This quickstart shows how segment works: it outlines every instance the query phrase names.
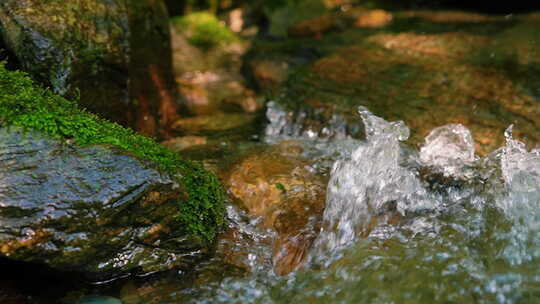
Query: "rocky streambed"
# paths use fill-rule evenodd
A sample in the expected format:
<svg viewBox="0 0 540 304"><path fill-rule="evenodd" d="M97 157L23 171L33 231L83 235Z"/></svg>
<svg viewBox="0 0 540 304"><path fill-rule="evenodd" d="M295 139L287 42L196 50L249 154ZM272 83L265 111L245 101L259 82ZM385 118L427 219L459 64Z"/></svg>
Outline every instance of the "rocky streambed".
<svg viewBox="0 0 540 304"><path fill-rule="evenodd" d="M120 92L137 98L130 111L138 114L118 121L161 136L163 146L73 107L72 103L33 85L25 76L1 69L0 113L10 113L0 119L1 203L0 251L7 269L19 269L22 275L3 277L0 299L7 303L308 303L422 303L445 302L484 303L525 303L538 301L538 204L540 200L540 110L537 42L540 23L537 14L498 16L458 11L390 10L359 5L354 1L302 1L290 2L267 12L267 32L255 38L249 24L233 33L232 20L227 27L205 12L172 21L168 30L157 20L152 28L134 24L141 6L119 11L134 38L121 45L136 47L140 37L157 37L147 31L172 32L172 65L153 66L143 53L131 53L130 65L142 58L138 75L130 73L122 81L139 84ZM24 20L24 2L0 5L0 20ZM26 56L10 31L3 40L21 61ZM40 283L24 280L36 271L58 287L32 288ZM213 24L216 35L201 40L196 23ZM75 64L86 44L61 54ZM44 108L26 106L27 97L38 95ZM157 108L144 108L144 101L156 98L163 104ZM184 99L171 109L170 102L178 92ZM149 2L156 17L163 7ZM115 54L107 39L98 44ZM35 28L32 22L19 22L17 26ZM177 91L169 84L173 72ZM152 89L141 90L147 80Z"/></svg>

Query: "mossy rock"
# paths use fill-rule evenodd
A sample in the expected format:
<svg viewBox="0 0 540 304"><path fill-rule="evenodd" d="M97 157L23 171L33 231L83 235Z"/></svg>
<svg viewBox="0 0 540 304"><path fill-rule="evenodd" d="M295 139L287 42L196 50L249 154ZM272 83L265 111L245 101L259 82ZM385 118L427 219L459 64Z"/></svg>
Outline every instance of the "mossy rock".
<svg viewBox="0 0 540 304"><path fill-rule="evenodd" d="M174 103L175 95L167 11L162 1L138 0L123 1L113 0L76 0L67 2L58 0L41 1L21 0L8 0L0 2L0 38L23 70L29 73L34 80L67 98L80 97L80 104L90 111L110 120L135 129L147 135L156 135L176 113Z"/></svg>
<svg viewBox="0 0 540 304"><path fill-rule="evenodd" d="M153 140L82 110L76 104L35 85L25 73L8 71L0 64L0 139L2 146L0 153L3 204L0 210L4 230L0 238L0 254L13 259L46 263L55 268L106 276L133 271L148 272L186 265L185 253L209 247L224 222L224 193L216 177L197 164L181 159L179 155L158 144Z"/></svg>

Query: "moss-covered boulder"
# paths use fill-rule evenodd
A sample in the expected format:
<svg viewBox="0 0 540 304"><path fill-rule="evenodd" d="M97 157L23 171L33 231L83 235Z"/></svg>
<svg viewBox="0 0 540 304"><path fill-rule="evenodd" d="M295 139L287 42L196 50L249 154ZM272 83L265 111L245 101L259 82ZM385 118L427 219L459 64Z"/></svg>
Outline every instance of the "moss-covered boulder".
<svg viewBox="0 0 540 304"><path fill-rule="evenodd" d="M394 12L392 22L380 28L352 26L321 34L319 38L290 39L278 41L259 41L251 53L251 63L271 59L276 65L281 61L289 67L290 75L279 90L263 88L275 102L270 104L268 114L271 123L268 129L271 135L277 134L318 136L343 132L353 136L362 136L357 127L360 120L356 114L358 105L366 106L377 115L389 120L404 120L412 132L411 141L415 144L421 143L430 130L445 124L460 123L470 129L476 141L476 151L483 155L504 144L504 130L511 124L515 125L514 134L532 145L540 143L540 131L539 57L538 49L533 46L540 44L540 23L531 16L518 16L507 18L455 12ZM253 76L261 75L254 69ZM260 84L265 79L257 79Z"/></svg>
<svg viewBox="0 0 540 304"><path fill-rule="evenodd" d="M209 247L223 222L223 191L216 177L198 165L181 159L177 154L157 144L153 140L79 109L75 104L46 90L34 86L31 80L22 72L9 72L0 64L0 223L0 255L14 260L44 263L56 269L83 272L101 279L129 272L144 273L188 265L197 255L187 254Z"/></svg>
<svg viewBox="0 0 540 304"><path fill-rule="evenodd" d="M20 63L22 69L28 72L33 78L57 93L69 98L80 95L80 105L108 119L133 128L147 135L156 135L161 129L166 136L168 123L176 116L174 81L172 74L169 29L167 13L163 1L139 0L122 1L114 0L37 1L25 0L8 0L0 2L0 38Z"/></svg>

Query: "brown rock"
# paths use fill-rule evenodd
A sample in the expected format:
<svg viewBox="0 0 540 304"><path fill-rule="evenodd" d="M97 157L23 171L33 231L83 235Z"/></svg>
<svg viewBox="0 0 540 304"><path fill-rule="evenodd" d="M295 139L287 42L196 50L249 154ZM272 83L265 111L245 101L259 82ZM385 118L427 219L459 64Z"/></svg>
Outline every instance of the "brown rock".
<svg viewBox="0 0 540 304"><path fill-rule="evenodd" d="M207 144L207 138L202 136L186 136L182 137L176 137L163 142L160 144L164 145L170 149L177 152L187 149L194 146Z"/></svg>
<svg viewBox="0 0 540 304"><path fill-rule="evenodd" d="M369 10L361 13L356 17L355 26L357 27L361 27L376 28L383 27L387 25L391 22L393 18L392 14L384 10L378 9L374 10Z"/></svg>
<svg viewBox="0 0 540 304"><path fill-rule="evenodd" d="M208 90L201 85L195 84L190 84L180 82L178 88L185 100L184 104L187 109L191 114L198 115L207 115L212 113L216 111L218 105L212 102L209 97Z"/></svg>
<svg viewBox="0 0 540 304"><path fill-rule="evenodd" d="M252 114L234 113L228 113L219 112L209 115L180 119L174 122L172 128L177 131L186 134L202 134L210 132L223 131L234 129L246 126L253 122L255 120L256 116Z"/></svg>
<svg viewBox="0 0 540 304"><path fill-rule="evenodd" d="M228 180L229 190L234 197L241 201L251 215L263 217L263 226L274 228L278 235L273 246L273 257L274 271L280 275L284 275L294 270L304 262L308 251L318 233L325 201L326 183L322 177L316 175L307 169L309 162L290 154L300 151L293 144L287 143L279 147L249 156L231 170Z"/></svg>
<svg viewBox="0 0 540 304"><path fill-rule="evenodd" d="M270 90L274 89L283 83L284 83L288 76L289 66L286 62L282 61L276 61L264 59L260 60L252 61L250 64L253 75L259 87L266 90Z"/></svg>
<svg viewBox="0 0 540 304"><path fill-rule="evenodd" d="M423 11L408 11L400 13L400 17L411 18L417 18L433 22L446 23L475 23L486 22L505 21L504 17L490 16L475 13L459 11L430 11L427 10Z"/></svg>
<svg viewBox="0 0 540 304"><path fill-rule="evenodd" d="M336 14L327 13L317 17L310 19L302 21L292 26L288 30L288 35L294 37L316 37L331 30L335 28L337 24L337 18L338 18Z"/></svg>

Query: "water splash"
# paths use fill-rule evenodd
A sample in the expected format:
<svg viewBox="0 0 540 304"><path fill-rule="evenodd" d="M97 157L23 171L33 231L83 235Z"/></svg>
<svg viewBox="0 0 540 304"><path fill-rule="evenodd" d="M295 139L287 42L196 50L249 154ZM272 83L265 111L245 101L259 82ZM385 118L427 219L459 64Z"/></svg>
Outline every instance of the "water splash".
<svg viewBox="0 0 540 304"><path fill-rule="evenodd" d="M512 137L511 128L506 132L507 142L505 146L484 158L478 158L474 153L472 137L467 129L458 125L449 125L434 129L418 152L402 143L408 136L408 128L401 122L388 122L361 108L359 112L366 127L366 140L348 143L357 146L349 153L333 154L339 157L332 169L324 218L326 222L312 251L312 266L285 277L271 276L268 268L256 269L253 275L241 278L226 278L187 303L281 303L285 302L336 303L430 303L442 302L457 303L538 303L537 291L540 284L540 237L539 195L540 183L540 150L528 151L522 143ZM343 140L320 140L314 138L305 140L314 143L326 143L318 148L330 147L338 151ZM400 219L397 223L390 222L386 214L394 214Z"/></svg>
<svg viewBox="0 0 540 304"><path fill-rule="evenodd" d="M329 119L314 118L310 116L318 116L317 110L311 110L311 114L301 109L294 111L288 111L276 102L270 101L267 105L267 110L266 115L269 121L265 131L264 141L269 144L275 145L283 141L293 141L302 147L302 152L299 156L313 161L313 170L323 175L327 175L335 160L349 157L352 152L359 145L360 141L349 134L355 134L362 133L357 130L362 129L362 122L351 127L340 115L334 114ZM318 120L325 121L324 125L313 123Z"/></svg>
<svg viewBox="0 0 540 304"><path fill-rule="evenodd" d="M360 144L348 159L339 160L334 164L327 190L326 206L323 218L324 226L315 244L313 252L315 256L324 257L330 252L335 252L350 244L360 235L367 235L374 224L376 217L395 210L401 216L426 210L437 210L438 200L432 197L425 188L415 172L401 165L404 160L400 142L408 139L409 130L402 121L396 122L388 122L383 119L372 114L365 107L360 107L359 112L366 128L366 141Z"/></svg>
<svg viewBox="0 0 540 304"><path fill-rule="evenodd" d="M446 176L463 177L464 173L464 166L471 164L478 159L475 155L474 141L472 135L469 130L460 124L450 124L433 129L425 139L425 143L420 150L420 161L426 166L430 166L441 172Z"/></svg>
<svg viewBox="0 0 540 304"><path fill-rule="evenodd" d="M341 115L325 108L300 108L293 110L288 110L274 101L267 102L267 109L266 116L269 122L265 130L266 138L279 137L287 139L306 139L317 140L324 139L337 140L362 137L362 132L363 128L361 123L349 122Z"/></svg>
<svg viewBox="0 0 540 304"><path fill-rule="evenodd" d="M511 244L502 251L502 256L513 265L520 265L540 257L540 149L535 149L531 151L527 151L525 144L513 138L512 133L513 125L505 131L506 145L498 151L500 156L500 164L502 177L506 192L502 195L497 196L496 204L513 223L511 230L505 234L500 237L509 240Z"/></svg>
<svg viewBox="0 0 540 304"><path fill-rule="evenodd" d="M422 234L427 235L439 230L436 218L443 214L467 213L470 208L482 210L487 206L496 208L514 223L509 231L497 233L497 238L510 243L501 251L505 260L515 265L540 256L540 201L540 149L527 151L524 144L511 136L512 126L506 132L507 144L482 160L474 154L474 141L469 130L458 124L451 124L434 129L427 137L419 153L404 147L400 142L408 138L409 131L403 122L388 122L361 107L359 112L366 128L366 138L349 157L335 162L328 185L323 227L312 251L311 261L316 264L322 261L325 266L342 256L339 252L358 240L359 236L374 238L391 238L406 230L412 235Z"/></svg>

